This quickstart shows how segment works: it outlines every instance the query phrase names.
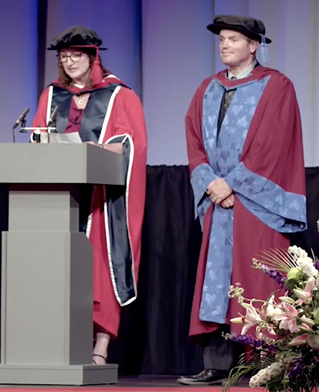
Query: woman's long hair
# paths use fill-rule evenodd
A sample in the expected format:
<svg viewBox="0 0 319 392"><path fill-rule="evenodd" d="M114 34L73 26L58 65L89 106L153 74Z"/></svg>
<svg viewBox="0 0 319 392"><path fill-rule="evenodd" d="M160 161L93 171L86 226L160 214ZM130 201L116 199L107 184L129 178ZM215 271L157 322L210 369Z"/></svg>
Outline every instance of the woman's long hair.
<svg viewBox="0 0 319 392"><path fill-rule="evenodd" d="M59 53L58 55L58 62L57 66L58 70L58 79L62 87L69 87L73 84L73 79L65 73L63 66L63 65L59 59ZM90 68L91 70L96 57L95 50L89 50L91 49L85 50L82 49L78 51L81 52L86 53L89 57ZM102 71L103 78L111 74L111 72L104 67L101 59L99 55L100 66ZM93 82L90 78L86 84L86 87L93 87Z"/></svg>

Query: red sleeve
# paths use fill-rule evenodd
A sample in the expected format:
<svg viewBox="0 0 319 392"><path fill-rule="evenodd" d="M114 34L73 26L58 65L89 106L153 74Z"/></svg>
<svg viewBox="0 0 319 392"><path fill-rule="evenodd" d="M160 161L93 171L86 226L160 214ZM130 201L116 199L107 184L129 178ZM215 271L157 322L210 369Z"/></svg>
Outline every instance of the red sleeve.
<svg viewBox="0 0 319 392"><path fill-rule="evenodd" d="M208 160L206 152L204 147L202 135L202 115L203 97L206 89L208 85L212 78L208 78L202 83L196 92L192 100L185 119L186 133L187 150L190 172L192 172L195 168L201 164L206 163L208 164Z"/></svg>
<svg viewBox="0 0 319 392"><path fill-rule="evenodd" d="M131 136L137 148L138 153L142 152L146 160L146 144L147 146L146 127L142 105L137 95L130 89L122 87L116 96L110 120L111 128L107 130L104 142L108 139L108 136L111 132L112 136L127 134Z"/></svg>
<svg viewBox="0 0 319 392"><path fill-rule="evenodd" d="M47 122L46 123L47 106L48 102L49 88L48 88L43 91L43 92L40 97L36 114L33 120L32 126L35 127L39 126L41 127L45 127Z"/></svg>
<svg viewBox="0 0 319 392"><path fill-rule="evenodd" d="M126 135L130 136L133 146L133 152L131 148L130 154L131 168L128 169L128 183L127 187L128 193L128 224L129 232L134 258L134 268L137 276L141 250L141 241L142 225L144 213L146 182L146 170L147 142L146 127L142 105L137 95L130 89L122 87L116 96L105 136L103 142L106 142L110 137L122 135Z"/></svg>
<svg viewBox="0 0 319 392"><path fill-rule="evenodd" d="M305 195L305 176L301 119L298 104L294 88L292 82L286 77L277 71L270 79L254 115L247 137L241 159L245 166L251 171L272 181L282 187L285 191Z"/></svg>

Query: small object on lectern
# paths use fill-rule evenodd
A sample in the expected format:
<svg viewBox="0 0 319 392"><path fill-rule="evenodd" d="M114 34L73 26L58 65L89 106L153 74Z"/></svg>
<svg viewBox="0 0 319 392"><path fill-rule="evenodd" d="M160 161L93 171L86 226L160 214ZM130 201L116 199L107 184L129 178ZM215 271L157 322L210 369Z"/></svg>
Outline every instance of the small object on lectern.
<svg viewBox="0 0 319 392"><path fill-rule="evenodd" d="M37 128L32 135L32 139L34 143L40 143L41 141L41 130Z"/></svg>

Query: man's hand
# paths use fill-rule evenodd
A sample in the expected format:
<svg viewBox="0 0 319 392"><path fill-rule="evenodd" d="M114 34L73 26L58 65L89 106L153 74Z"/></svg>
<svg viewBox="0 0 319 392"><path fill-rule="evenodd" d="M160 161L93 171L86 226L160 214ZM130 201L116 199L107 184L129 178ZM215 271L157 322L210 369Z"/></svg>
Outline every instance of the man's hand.
<svg viewBox="0 0 319 392"><path fill-rule="evenodd" d="M216 204L220 204L232 194L233 192L232 188L228 185L224 179L220 178L211 182L208 187L206 192L209 196L212 202Z"/></svg>
<svg viewBox="0 0 319 392"><path fill-rule="evenodd" d="M229 197L222 201L222 203L220 205L224 208L230 208L234 206L235 197L234 194L231 194Z"/></svg>

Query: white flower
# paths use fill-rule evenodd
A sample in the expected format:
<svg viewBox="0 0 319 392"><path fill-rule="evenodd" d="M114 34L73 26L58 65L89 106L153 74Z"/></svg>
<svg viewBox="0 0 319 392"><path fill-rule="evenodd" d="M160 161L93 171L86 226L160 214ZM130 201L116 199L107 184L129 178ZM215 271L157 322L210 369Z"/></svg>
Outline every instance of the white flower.
<svg viewBox="0 0 319 392"><path fill-rule="evenodd" d="M311 277L316 277L318 274L318 270L314 267L313 260L309 257L301 257L296 260L296 261L299 267L302 271L304 273L308 276Z"/></svg>
<svg viewBox="0 0 319 392"><path fill-rule="evenodd" d="M240 283L236 283L235 285L231 285L229 288L228 295L230 298L238 298L239 302L243 297L242 294L244 293L244 289L240 286Z"/></svg>
<svg viewBox="0 0 319 392"><path fill-rule="evenodd" d="M249 385L252 388L260 387L261 385L265 384L270 381L274 378L279 376L283 373L285 372L292 360L293 360L297 357L294 356L287 356L278 362L274 362L265 368L260 370L257 374L250 378Z"/></svg>
<svg viewBox="0 0 319 392"><path fill-rule="evenodd" d="M258 388L262 383L259 378L260 378L259 375L260 372L257 373L257 374L250 378L249 383L249 387L252 388Z"/></svg>
<svg viewBox="0 0 319 392"><path fill-rule="evenodd" d="M283 313L283 311L281 309L276 307L277 308L272 308L272 310L269 310L268 308L268 313L267 311L269 317L273 320L276 320L274 319Z"/></svg>
<svg viewBox="0 0 319 392"><path fill-rule="evenodd" d="M269 300L267 306L267 314L272 320L277 316L281 315L283 312L283 310L277 306L273 306L274 300L274 295L272 295L272 296Z"/></svg>
<svg viewBox="0 0 319 392"><path fill-rule="evenodd" d="M307 252L303 250L303 249L296 246L291 246L288 248L288 252L293 260L296 261L300 258L307 258L308 256Z"/></svg>
<svg viewBox="0 0 319 392"><path fill-rule="evenodd" d="M261 385L266 383L269 381L273 378L278 376L283 373L283 372L286 367L286 365L282 362L275 362L265 368L260 370L257 374L250 378L249 385L252 388L260 387Z"/></svg>

